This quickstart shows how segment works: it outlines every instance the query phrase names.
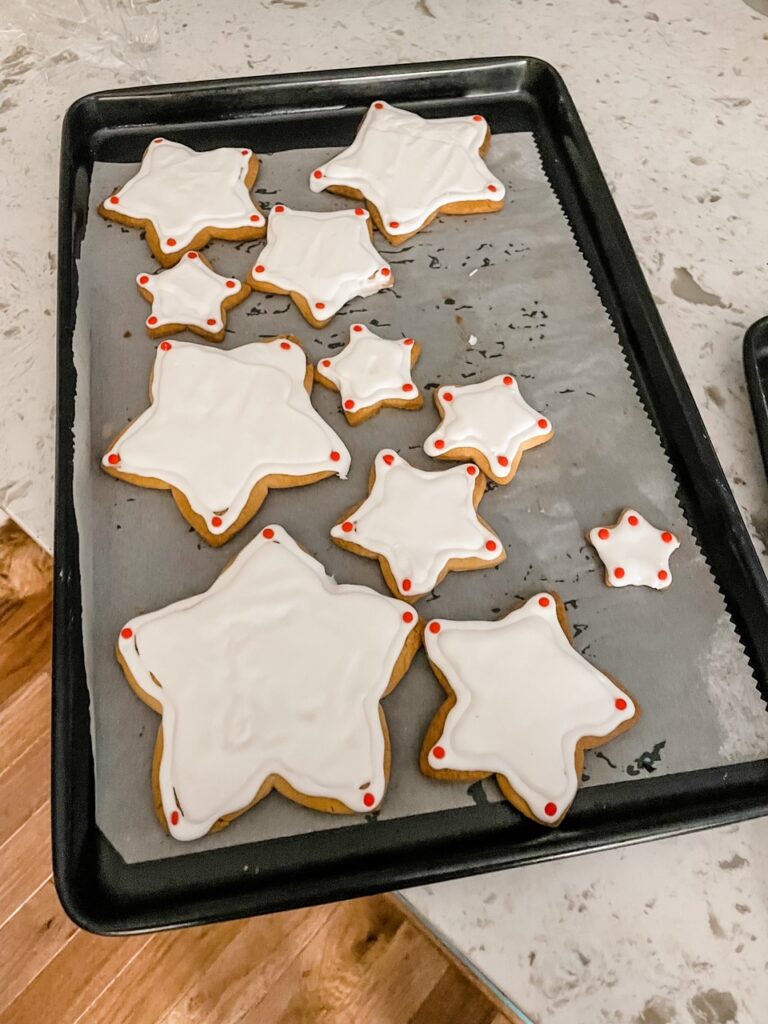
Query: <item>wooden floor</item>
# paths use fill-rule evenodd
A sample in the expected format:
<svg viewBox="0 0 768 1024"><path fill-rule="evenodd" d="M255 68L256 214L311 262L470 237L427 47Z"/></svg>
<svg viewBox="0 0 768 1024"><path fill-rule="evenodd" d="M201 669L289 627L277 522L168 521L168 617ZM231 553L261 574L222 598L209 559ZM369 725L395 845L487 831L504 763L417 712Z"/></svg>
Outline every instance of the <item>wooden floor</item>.
<svg viewBox="0 0 768 1024"><path fill-rule="evenodd" d="M50 707L49 648L50 644L51 560L11 522L0 528L0 1024L122 1024L228 1024L257 1021L261 1024L500 1024L509 1019L430 937L404 916L393 897L378 897L195 929L119 939L96 937L80 930L62 913L51 876L49 811Z"/></svg>

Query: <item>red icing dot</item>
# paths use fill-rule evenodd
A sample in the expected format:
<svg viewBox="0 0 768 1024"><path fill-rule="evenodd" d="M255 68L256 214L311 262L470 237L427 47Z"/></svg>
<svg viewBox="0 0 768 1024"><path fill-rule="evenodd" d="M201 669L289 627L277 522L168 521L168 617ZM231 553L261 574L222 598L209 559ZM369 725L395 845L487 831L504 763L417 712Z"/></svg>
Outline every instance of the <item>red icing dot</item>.
<svg viewBox="0 0 768 1024"><path fill-rule="evenodd" d="M445 392L441 397L442 400L446 402L452 402L454 397L451 392Z"/></svg>
<svg viewBox="0 0 768 1024"><path fill-rule="evenodd" d="M166 244L170 247L175 247L177 244L176 240L173 238L168 238Z"/></svg>
<svg viewBox="0 0 768 1024"><path fill-rule="evenodd" d="M436 449L440 450L444 449L445 445L445 441L441 439L437 439L434 443Z"/></svg>
<svg viewBox="0 0 768 1024"><path fill-rule="evenodd" d="M352 328L353 331L359 333L363 331L363 326L358 324L354 324Z"/></svg>
<svg viewBox="0 0 768 1024"><path fill-rule="evenodd" d="M273 529L267 526L262 532L263 538L270 540L274 538L275 534Z"/></svg>
<svg viewBox="0 0 768 1024"><path fill-rule="evenodd" d="M673 534L668 531L664 531L661 535L662 541L666 543L670 543L674 540Z"/></svg>
<svg viewBox="0 0 768 1024"><path fill-rule="evenodd" d="M390 276L391 272L390 268L385 266L386 267L382 267L380 272L382 276L386 277Z"/></svg>
<svg viewBox="0 0 768 1024"><path fill-rule="evenodd" d="M479 115L473 115L473 120L477 122L481 122L484 120L483 116Z"/></svg>
<svg viewBox="0 0 768 1024"><path fill-rule="evenodd" d="M124 639L130 639L133 635L133 631L130 627L126 627L121 630L121 637Z"/></svg>
<svg viewBox="0 0 768 1024"><path fill-rule="evenodd" d="M330 459L335 462L340 461L341 457L340 452L333 450L330 454Z"/></svg>
<svg viewBox="0 0 768 1024"><path fill-rule="evenodd" d="M216 515L214 515L211 520L211 525L217 528L221 526L223 522L222 518Z"/></svg>
<svg viewBox="0 0 768 1024"><path fill-rule="evenodd" d="M168 341L163 341L160 345L160 349L164 351L169 351L172 347L172 343Z"/></svg>
<svg viewBox="0 0 768 1024"><path fill-rule="evenodd" d="M497 187L493 184L489 184L487 189L491 192L495 193L497 191Z"/></svg>
<svg viewBox="0 0 768 1024"><path fill-rule="evenodd" d="M478 471L476 466L470 464L467 468L467 473L471 476L472 476L476 475Z"/></svg>
<svg viewBox="0 0 768 1024"><path fill-rule="evenodd" d="M548 607L550 604L550 598L546 596L540 597L538 602L541 607Z"/></svg>
<svg viewBox="0 0 768 1024"><path fill-rule="evenodd" d="M209 318L206 322L208 326L214 326L217 324L217 320L213 318Z"/></svg>
<svg viewBox="0 0 768 1024"><path fill-rule="evenodd" d="M403 615L403 621L409 624L414 621L414 613L410 611L406 611Z"/></svg>
<svg viewBox="0 0 768 1024"><path fill-rule="evenodd" d="M349 399L347 399L344 403L344 408L348 410L350 410L354 409L355 404L353 400Z"/></svg>
<svg viewBox="0 0 768 1024"><path fill-rule="evenodd" d="M233 280L227 280L226 285L227 288L232 289L236 287L237 286L237 282Z"/></svg>
<svg viewBox="0 0 768 1024"><path fill-rule="evenodd" d="M412 585L411 580L406 578L402 581L401 588L403 592L407 592L411 590Z"/></svg>
<svg viewBox="0 0 768 1024"><path fill-rule="evenodd" d="M508 457L503 455L497 457L498 464L505 468L509 463Z"/></svg>
<svg viewBox="0 0 768 1024"><path fill-rule="evenodd" d="M410 346L414 344L414 339L412 338L408 338L404 339L403 344L407 346Z"/></svg>
<svg viewBox="0 0 768 1024"><path fill-rule="evenodd" d="M342 530L347 533L354 531L354 524L349 521L345 521L342 525Z"/></svg>
<svg viewBox="0 0 768 1024"><path fill-rule="evenodd" d="M365 807L372 807L375 803L375 798L373 794L369 792L364 795L363 800Z"/></svg>
<svg viewBox="0 0 768 1024"><path fill-rule="evenodd" d="M241 150L241 155L246 156L250 155L250 150L246 149L242 149L244 150Z"/></svg>
<svg viewBox="0 0 768 1024"><path fill-rule="evenodd" d="M325 303L323 302L318 302L316 303L315 304L315 308L321 310L325 308Z"/></svg>
<svg viewBox="0 0 768 1024"><path fill-rule="evenodd" d="M622 711L627 708L627 703L626 699L622 698L617 698L615 701L615 705L616 709Z"/></svg>
<svg viewBox="0 0 768 1024"><path fill-rule="evenodd" d="M149 281L149 276L147 275L141 275L139 278L139 283L142 285L146 285Z"/></svg>
<svg viewBox="0 0 768 1024"><path fill-rule="evenodd" d="M402 386L402 390L406 392L410 392L414 389L414 385L411 383L407 383Z"/></svg>
<svg viewBox="0 0 768 1024"><path fill-rule="evenodd" d="M313 177L316 179L321 179L323 176L323 172L318 169L313 172Z"/></svg>
<svg viewBox="0 0 768 1024"><path fill-rule="evenodd" d="M433 748L432 753L434 758L440 760L445 757L445 751L443 747L438 745Z"/></svg>
<svg viewBox="0 0 768 1024"><path fill-rule="evenodd" d="M171 825L175 826L178 824L180 816L178 811L174 810L171 814L170 819Z"/></svg>
<svg viewBox="0 0 768 1024"><path fill-rule="evenodd" d="M394 461L394 456L391 454L385 454L383 457L383 461L388 465L392 465Z"/></svg>
<svg viewBox="0 0 768 1024"><path fill-rule="evenodd" d="M662 569L658 573L658 579L662 581L666 581L668 577L668 573L667 571Z"/></svg>
<svg viewBox="0 0 768 1024"><path fill-rule="evenodd" d="M193 260L198 258L198 253L193 251L192 251L187 254L187 258Z"/></svg>
<svg viewBox="0 0 768 1024"><path fill-rule="evenodd" d="M628 523L633 527L639 525L639 518L635 515L630 515L628 518Z"/></svg>
<svg viewBox="0 0 768 1024"><path fill-rule="evenodd" d="M152 316L148 317L147 322L148 326L153 326L157 324L158 320L157 316Z"/></svg>
<svg viewBox="0 0 768 1024"><path fill-rule="evenodd" d="M265 269L264 265L259 264L254 267L254 273L264 273Z"/></svg>
<svg viewBox="0 0 768 1024"><path fill-rule="evenodd" d="M115 453L111 453L108 457L108 463L111 465L117 465L121 460L120 454Z"/></svg>
<svg viewBox="0 0 768 1024"><path fill-rule="evenodd" d="M553 802L549 802L545 805L544 812L548 817L552 817L556 816L558 810L557 805Z"/></svg>
<svg viewBox="0 0 768 1024"><path fill-rule="evenodd" d="M600 528L598 531L598 537L603 540L609 539L610 535L610 531L606 528Z"/></svg>
<svg viewBox="0 0 768 1024"><path fill-rule="evenodd" d="M400 227L400 226L399 222L395 221L391 221L389 225L391 229L396 229Z"/></svg>
<svg viewBox="0 0 768 1024"><path fill-rule="evenodd" d="M381 102L375 102L373 106L377 109L383 109L383 103Z"/></svg>
<svg viewBox="0 0 768 1024"><path fill-rule="evenodd" d="M253 222L258 222L261 220L261 216L258 214L254 214L250 216L250 221Z"/></svg>
<svg viewBox="0 0 768 1024"><path fill-rule="evenodd" d="M365 216L365 212L367 212L362 208L356 208L354 213L358 216Z"/></svg>
<svg viewBox="0 0 768 1024"><path fill-rule="evenodd" d="M274 212L277 213L282 213L285 211L285 207L283 205L279 204L274 207Z"/></svg>
<svg viewBox="0 0 768 1024"><path fill-rule="evenodd" d="M625 575L625 571L623 567L618 567L614 570L614 574L617 579L622 579Z"/></svg>
<svg viewBox="0 0 768 1024"><path fill-rule="evenodd" d="M485 546L488 551L492 551L496 550L497 546L496 541L492 540L488 540L485 545Z"/></svg>
<svg viewBox="0 0 768 1024"><path fill-rule="evenodd" d="M156 144L159 144L163 142L165 140L162 138L156 138L152 141Z"/></svg>
<svg viewBox="0 0 768 1024"><path fill-rule="evenodd" d="M289 350L291 347L291 343L287 341L282 341L280 344L281 349L285 350Z"/></svg>
<svg viewBox="0 0 768 1024"><path fill-rule="evenodd" d="M429 624L429 629L430 633L435 634L439 633L441 630L441 626L439 622L434 621Z"/></svg>
<svg viewBox="0 0 768 1024"><path fill-rule="evenodd" d="M323 359L320 364L324 367L330 367L332 364L330 359Z"/></svg>
<svg viewBox="0 0 768 1024"><path fill-rule="evenodd" d="M110 203L114 205L118 205L120 201L118 195L114 195L110 197Z"/></svg>
<svg viewBox="0 0 768 1024"><path fill-rule="evenodd" d="M538 421L538 427L543 430L548 428L549 426L547 419L541 417Z"/></svg>
<svg viewBox="0 0 768 1024"><path fill-rule="evenodd" d="M504 376L503 381L504 385L510 386L514 384L514 378L510 375Z"/></svg>

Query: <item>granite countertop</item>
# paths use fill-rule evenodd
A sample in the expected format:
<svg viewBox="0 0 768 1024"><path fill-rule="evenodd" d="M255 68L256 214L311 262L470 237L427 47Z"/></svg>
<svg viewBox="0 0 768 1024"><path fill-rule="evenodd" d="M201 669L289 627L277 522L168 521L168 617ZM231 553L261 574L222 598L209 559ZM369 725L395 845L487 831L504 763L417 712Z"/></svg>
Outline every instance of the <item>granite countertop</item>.
<svg viewBox="0 0 768 1024"><path fill-rule="evenodd" d="M48 548L52 543L55 295L58 146L62 116L70 102L90 91L144 83L516 53L543 57L562 71L591 138L682 365L763 563L768 565L768 500L741 368L741 340L748 324L768 312L766 281L768 186L762 159L768 139L768 20L738 0L573 0L491 0L473 5L443 0L391 0L386 4L301 0L221 1L215 6L195 0L118 0L110 8L93 0L59 0L54 8L35 0L13 9L11 26L0 30L0 174L4 198L0 342L2 346L0 420L0 506ZM760 821L693 836L408 891L408 899L448 941L534 1017L549 1024L670 1024L674 1021L715 1024L756 1022L768 1000L768 823Z"/></svg>

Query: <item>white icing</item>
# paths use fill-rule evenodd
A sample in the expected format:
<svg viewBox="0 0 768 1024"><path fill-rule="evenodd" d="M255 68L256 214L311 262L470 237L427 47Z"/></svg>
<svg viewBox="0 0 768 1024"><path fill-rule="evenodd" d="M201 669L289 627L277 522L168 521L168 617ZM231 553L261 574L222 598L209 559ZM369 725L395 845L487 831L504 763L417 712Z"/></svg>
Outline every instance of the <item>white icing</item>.
<svg viewBox="0 0 768 1024"><path fill-rule="evenodd" d="M428 472L416 469L390 450L383 450L375 458L375 481L369 495L362 504L347 520L354 528L345 532L343 523L333 526L331 536L358 545L383 556L388 563L401 595L419 596L432 590L447 562L453 559L478 559L485 562L496 562L504 550L499 538L480 522L473 503L473 493L478 476L468 473L468 467L462 466L438 472Z"/></svg>
<svg viewBox="0 0 768 1024"><path fill-rule="evenodd" d="M334 185L355 188L376 206L388 231L397 235L416 232L433 213L447 204L485 200L501 201L505 194L504 184L489 171L479 152L486 138L487 124L484 118L464 117L428 119L379 101L369 108L352 145L318 168L322 176L310 175L310 187L315 193Z"/></svg>
<svg viewBox="0 0 768 1024"><path fill-rule="evenodd" d="M188 252L175 266L154 276L147 273L137 274L136 283L153 297L151 311L146 324L154 330L170 325L191 325L214 334L222 330L225 322L222 316L222 303L238 294L242 286L240 280L221 276L205 263L196 252Z"/></svg>
<svg viewBox="0 0 768 1024"><path fill-rule="evenodd" d="M671 585L672 579L669 562L671 554L681 546L679 540L668 531L658 530L634 509L625 509L616 525L592 528L589 533L589 539L604 564L609 582L613 587L646 586L658 590L665 589ZM601 538L600 531L607 531L608 537ZM616 575L616 569L623 569L623 574ZM665 535L671 539L664 540Z"/></svg>
<svg viewBox="0 0 768 1024"><path fill-rule="evenodd" d="M378 708L406 639L419 620L406 604L358 585L339 585L278 525L262 531L225 570L207 591L128 621L117 640L120 653L135 682L162 708L163 751L158 774L163 810L172 837L187 841L206 834L220 817L246 808L270 774L278 775L304 796L338 800L355 813L378 808L386 790L385 742Z"/></svg>
<svg viewBox="0 0 768 1024"><path fill-rule="evenodd" d="M226 352L179 341L161 343L157 350L152 379L152 404L122 434L101 461L108 468L110 454L119 456L118 469L126 474L159 479L183 492L194 511L205 518L208 532L222 534L238 519L256 483L273 473L299 477L329 471L346 478L351 456L341 440L317 413L304 386L307 359L302 349L290 340L278 338L268 342L255 342Z"/></svg>
<svg viewBox="0 0 768 1024"><path fill-rule="evenodd" d="M351 298L369 296L391 285L393 281L391 269L375 249L370 238L367 211L344 210L322 213L293 210L281 204L273 209L268 221L267 242L251 272L254 282L261 281L304 297L315 320L322 321L329 319Z"/></svg>
<svg viewBox="0 0 768 1024"><path fill-rule="evenodd" d="M411 378L411 363L413 348L413 339L385 339L375 334L362 324L353 324L350 329L349 343L340 354L320 360L319 372L338 387L345 410L352 412L360 411L387 400L413 400L419 393Z"/></svg>
<svg viewBox="0 0 768 1024"><path fill-rule="evenodd" d="M573 648L558 621L555 599L550 595L538 594L497 622L435 620L440 629L434 633L430 622L423 635L429 660L441 671L458 698L445 719L442 733L426 757L431 768L493 773L504 777L539 820L554 823L569 808L578 788L574 754L579 740L587 736L604 737L635 715L633 700ZM555 804L554 814L546 811L547 804ZM443 757L434 756L439 747L445 752Z"/></svg>
<svg viewBox="0 0 768 1024"><path fill-rule="evenodd" d="M152 141L145 151L139 171L116 193L117 204L109 196L104 203L106 209L134 219L151 221L157 233L162 253L172 254L180 252L205 228L230 229L263 227L265 219L253 202L245 182L252 153L250 149L226 148L197 152L181 144L163 139ZM168 245L169 238L175 240L175 246Z"/></svg>
<svg viewBox="0 0 768 1024"><path fill-rule="evenodd" d="M522 449L533 441L548 437L553 431L549 420L526 403L522 397L516 380L512 375L503 374L484 382L465 386L447 386L439 388L437 393L443 409L443 419L440 425L424 442L424 450L429 456L445 455L458 448L471 448L484 455L495 475L505 477L512 471ZM499 462L500 456L507 463Z"/></svg>

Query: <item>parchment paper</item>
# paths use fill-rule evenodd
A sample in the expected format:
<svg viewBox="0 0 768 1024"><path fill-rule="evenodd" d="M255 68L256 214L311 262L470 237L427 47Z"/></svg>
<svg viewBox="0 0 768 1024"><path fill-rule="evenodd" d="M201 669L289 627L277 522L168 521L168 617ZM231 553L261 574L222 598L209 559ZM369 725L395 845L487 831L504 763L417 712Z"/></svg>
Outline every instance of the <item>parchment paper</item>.
<svg viewBox="0 0 768 1024"><path fill-rule="evenodd" d="M621 680L645 709L635 729L585 759L584 785L639 781L654 773L678 772L768 756L768 717L716 585L683 517L671 468L636 393L616 336L544 172L531 134L495 136L488 163L509 188L504 212L488 216L443 218L402 248L393 251L378 233L373 241L394 269L395 287L367 300L352 301L322 332L310 328L286 297L254 295L230 314L225 348L287 332L300 336L314 361L343 346L351 323L363 320L386 336L415 336L424 346L414 377L427 399L420 413L386 410L364 425L349 428L339 410L338 395L315 387L313 403L349 446L353 459L349 478L271 494L252 523L221 550L210 549L185 523L168 493L135 488L101 473L98 459L113 436L144 409L155 346L144 332L148 306L135 289L135 274L157 268L140 233L107 223L94 212L100 200L134 172L135 165L97 164L93 173L90 213L80 261L80 298L77 331L76 505L80 532L84 636L95 748L97 824L127 861L133 862L328 828L369 827L364 819L322 815L273 794L225 830L191 844L167 838L155 817L150 780L158 718L130 690L114 657L115 637L126 619L206 589L226 564L266 522L280 522L342 582L360 582L387 593L377 565L333 546L327 531L345 509L363 497L373 454L390 445L421 468L438 468L420 448L438 420L431 397L437 384L476 382L506 371L516 374L526 400L553 420L555 440L527 454L512 485L487 492L479 510L505 542L509 558L498 569L451 575L418 608L426 617L495 618L538 589L555 588L567 603L579 651ZM385 702L393 753L391 783L379 817L388 819L501 798L495 784L440 783L420 775L416 758L426 728L441 701L441 691L421 652L400 686ZM642 588L610 589L583 533L594 525L612 522L625 504L636 508L657 526L673 530L683 543L672 559L673 585L663 594ZM334 151L298 149L265 157L255 192L266 207L279 200L297 208L328 210L349 205L343 199L309 192L306 175ZM218 272L244 278L263 243L213 244L206 251ZM242 140L259 152L257 137Z"/></svg>

